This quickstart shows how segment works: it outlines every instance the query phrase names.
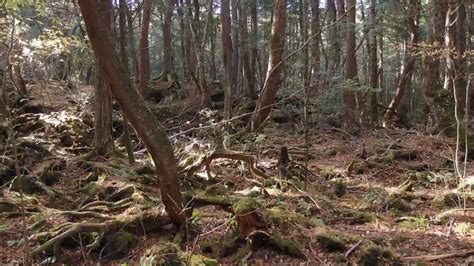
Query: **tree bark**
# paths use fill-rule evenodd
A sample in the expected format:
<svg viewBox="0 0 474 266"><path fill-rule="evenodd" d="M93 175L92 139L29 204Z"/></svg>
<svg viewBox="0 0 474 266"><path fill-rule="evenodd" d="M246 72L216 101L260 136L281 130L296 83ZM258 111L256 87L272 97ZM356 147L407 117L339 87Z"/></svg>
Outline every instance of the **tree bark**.
<svg viewBox="0 0 474 266"><path fill-rule="evenodd" d="M127 7L126 13L127 17L128 36L130 45L129 50L130 56L132 60L132 66L133 72L129 72L131 73L130 77L134 79L133 80L137 82L138 80L138 63L135 44L135 38L132 14L131 13L129 8Z"/></svg>
<svg viewBox="0 0 474 266"><path fill-rule="evenodd" d="M233 68L234 67L233 56L233 48L231 37L231 24L230 11L229 0L221 0L221 10L220 15L222 30L222 41L223 59L225 71L225 88L224 111L224 119L230 119L232 115L232 97L235 79Z"/></svg>
<svg viewBox="0 0 474 266"><path fill-rule="evenodd" d="M394 122L394 117L403 97L404 93L406 89L411 83L412 76L414 68L416 61L416 55L414 49L416 48L418 41L418 30L420 11L420 0L408 0L407 8L406 10L408 15L406 19L407 19L407 29L410 35L410 44L406 51L403 68L401 75L399 79L396 91L394 96L385 114L383 126L388 127L392 126Z"/></svg>
<svg viewBox="0 0 474 266"><path fill-rule="evenodd" d="M174 71L173 68L173 56L172 33L172 27L171 22L172 24L172 17L174 8L175 0L165 0L165 6L163 24L162 30L163 32L163 69L162 76L169 80L173 79L172 75Z"/></svg>
<svg viewBox="0 0 474 266"><path fill-rule="evenodd" d="M119 17L120 39L120 48L121 62L124 70L128 79L130 79L129 70L129 62L127 54L127 28L126 24L127 4L126 0L119 0ZM124 130L122 138L123 138L127 153L130 164L134 164L135 160L133 152L133 149L130 137L130 132L129 128L128 121L125 115L123 113L123 118Z"/></svg>
<svg viewBox="0 0 474 266"><path fill-rule="evenodd" d="M347 31L346 26L349 14L344 18L341 18L345 15L346 9L344 0L336 0L336 6L335 10L338 22L337 24L336 31L336 38L334 43L335 55L335 63L334 67L337 71L341 65L342 58L344 57L343 52L343 47L341 43L343 39L347 38ZM350 6L347 7L350 8Z"/></svg>
<svg viewBox="0 0 474 266"><path fill-rule="evenodd" d="M284 63L282 59L285 41L286 35L285 37L286 19L287 15L286 10L286 0L275 0L274 2L272 27L268 65L266 78L261 95L258 101L257 105L250 122L250 130L253 131L259 130L264 122L270 114L276 93L280 85L281 81L280 73L283 68Z"/></svg>
<svg viewBox="0 0 474 266"><path fill-rule="evenodd" d="M434 133L446 127L443 117L443 112L437 104L437 99L443 89L439 78L440 74L440 55L442 54L444 39L444 24L446 15L445 14L447 7L447 3L436 1L432 1L430 8L430 18L428 28L427 44L431 48L429 52L425 53L423 57L424 70L423 89L424 98L434 119L435 124L433 129Z"/></svg>
<svg viewBox="0 0 474 266"><path fill-rule="evenodd" d="M240 85L241 77L241 71L239 71L239 54L240 50L239 43L239 28L238 17L237 12L239 4L239 0L230 0L231 8L231 26L230 24L231 29L232 49L232 92L237 94L237 89L241 87Z"/></svg>
<svg viewBox="0 0 474 266"><path fill-rule="evenodd" d="M94 113L95 111L94 130L94 141L93 150L96 155L103 156L107 155L113 144L112 133L112 95L110 91L110 86L106 79L105 74L98 66L97 68L99 73L96 78ZM111 0L98 0L98 13L103 19L105 28L105 34L110 35L110 29L112 21L112 4ZM96 64L101 63L96 60Z"/></svg>
<svg viewBox="0 0 474 266"><path fill-rule="evenodd" d="M138 82L138 86L139 90L142 95L146 95L149 90L150 71L149 50L149 29L151 16L152 6L152 0L144 0L142 10L143 8L143 14L140 37L139 56L139 65Z"/></svg>
<svg viewBox="0 0 474 266"><path fill-rule="evenodd" d="M311 35L317 35L312 42L312 48L310 49L311 53L311 78L315 81L316 85L316 89L319 89L321 83L320 80L321 77L320 72L320 43L321 39L320 28L320 10L319 12L320 0L313 0L311 7Z"/></svg>
<svg viewBox="0 0 474 266"><path fill-rule="evenodd" d="M99 17L95 1L85 0L78 0L79 5L82 13L93 50L106 79L110 82L112 91L127 117L135 128L138 135L143 141L151 155L156 166L156 169L160 179L160 189L162 201L171 220L176 223L180 224L184 224L188 213L183 211L180 189L178 182L177 165L172 146L168 139L163 127L150 110L146 108L145 102L137 90L133 89L120 65L118 57L114 50L110 36L108 36L104 23Z"/></svg>
<svg viewBox="0 0 474 266"><path fill-rule="evenodd" d="M345 115L345 121L347 126L350 127L354 126L357 120L356 109L357 104L356 101L355 93L349 89L353 86L357 86L358 82L356 51L355 29L356 9L355 0L346 0L347 11L346 26L346 55L345 76L346 82L349 82L349 85L345 87L343 94L343 98ZM342 9L340 12L338 8L338 15L339 19L344 13Z"/></svg>
<svg viewBox="0 0 474 266"><path fill-rule="evenodd" d="M370 0L369 11L369 25L370 25L368 50L369 60L369 85L372 91L370 93L370 116L371 122L375 125L377 124L378 116L378 98L376 90L378 86L378 82L377 47L377 34L376 13L376 0Z"/></svg>
<svg viewBox="0 0 474 266"><path fill-rule="evenodd" d="M251 99L256 99L257 97L255 88L256 84L255 73L255 68L253 68L250 60L249 39L247 22L248 16L248 10L249 6L247 0L240 0L240 15L239 19L240 39L240 53L242 65L244 81L244 92L247 97Z"/></svg>

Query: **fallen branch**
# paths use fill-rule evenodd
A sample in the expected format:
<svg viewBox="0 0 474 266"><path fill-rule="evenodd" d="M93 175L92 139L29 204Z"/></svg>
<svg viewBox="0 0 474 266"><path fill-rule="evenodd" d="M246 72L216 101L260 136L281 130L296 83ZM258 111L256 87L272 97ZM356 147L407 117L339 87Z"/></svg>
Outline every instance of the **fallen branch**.
<svg viewBox="0 0 474 266"><path fill-rule="evenodd" d="M428 261L432 261L436 260L449 258L454 257L462 257L469 256L474 254L474 249L472 249L470 250L451 253L442 254L434 255L424 255L420 256L408 257L403 258L403 260L407 260L411 261L413 260Z"/></svg>

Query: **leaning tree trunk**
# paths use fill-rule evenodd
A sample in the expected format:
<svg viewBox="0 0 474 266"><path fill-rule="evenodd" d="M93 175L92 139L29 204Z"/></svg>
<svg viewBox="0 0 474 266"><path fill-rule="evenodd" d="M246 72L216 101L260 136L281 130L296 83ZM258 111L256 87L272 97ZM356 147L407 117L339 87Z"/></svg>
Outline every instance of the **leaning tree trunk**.
<svg viewBox="0 0 474 266"><path fill-rule="evenodd" d="M280 73L283 68L284 63L282 59L285 41L286 15L287 17L286 8L287 0L274 0L273 18L270 47L267 74L263 89L255 110L253 114L249 125L252 132L260 129L264 121L266 120L270 113L274 102L276 93L279 88L281 81Z"/></svg>
<svg viewBox="0 0 474 266"><path fill-rule="evenodd" d="M131 85L120 65L118 57L115 51L110 37L107 33L104 23L99 17L96 1L84 0L78 0L93 50L106 79L110 82L112 91L124 112L136 130L137 134L143 141L151 155L156 166L156 169L160 179L160 190L163 203L172 221L179 224L184 224L186 220L187 212L183 212L183 208L178 180L177 165L172 146L168 139L163 127L150 110L146 108L145 102L143 98Z"/></svg>
<svg viewBox="0 0 474 266"><path fill-rule="evenodd" d="M233 58L233 48L231 37L231 26L230 15L229 0L221 0L221 10L220 15L222 30L222 35L223 59L225 71L225 88L224 111L224 119L230 119L232 114L232 100L233 88L235 85L234 73L233 69L234 65Z"/></svg>
<svg viewBox="0 0 474 266"><path fill-rule="evenodd" d="M149 49L149 40L148 38L152 6L152 0L144 0L142 10L143 8L143 15L141 28L140 39L139 54L139 58L138 89L142 95L147 95L149 88L150 72Z"/></svg>
<svg viewBox="0 0 474 266"><path fill-rule="evenodd" d="M420 10L420 0L408 0L408 3L406 11L408 12L407 21L407 29L410 35L410 44L407 48L404 60L404 64L403 68L397 87L395 94L385 114L384 119L383 126L386 127L392 126L394 122L394 117L403 97L406 88L410 85L414 68L416 61L416 55L414 50L418 42L418 30Z"/></svg>
<svg viewBox="0 0 474 266"><path fill-rule="evenodd" d="M345 78L349 85L345 86L343 96L345 119L346 125L350 127L354 126L357 120L356 112L356 106L357 106L355 94L351 89L352 86L357 86L358 82L356 51L355 29L356 15L356 4L355 0L346 0L347 4L347 8L346 29L346 57L345 74ZM339 18L341 18L345 12L338 10Z"/></svg>
<svg viewBox="0 0 474 266"><path fill-rule="evenodd" d="M96 78L94 113L95 111L94 130L94 139L93 150L95 154L102 156L107 155L113 144L112 133L112 96L109 84L105 77L105 74L97 67L98 74ZM103 19L106 29L106 34L110 34L112 4L111 0L98 0L98 13Z"/></svg>
<svg viewBox="0 0 474 266"><path fill-rule="evenodd" d="M172 34L171 30L172 26L172 18L175 2L175 0L167 0L165 2L164 17L162 30L163 32L163 71L162 76L168 80L174 79L170 76L173 74L173 57Z"/></svg>

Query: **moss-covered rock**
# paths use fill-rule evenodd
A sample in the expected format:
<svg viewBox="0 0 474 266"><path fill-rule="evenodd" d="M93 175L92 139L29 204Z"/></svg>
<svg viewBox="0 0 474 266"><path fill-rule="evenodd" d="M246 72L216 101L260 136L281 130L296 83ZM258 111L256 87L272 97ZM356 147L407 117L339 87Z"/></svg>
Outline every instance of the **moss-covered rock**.
<svg viewBox="0 0 474 266"><path fill-rule="evenodd" d="M37 178L34 176L30 176L22 175L18 177L15 177L12 181L10 188L13 191L22 192L28 194L32 194L36 188L36 184Z"/></svg>
<svg viewBox="0 0 474 266"><path fill-rule="evenodd" d="M387 262L393 259L393 257L394 257L390 251L382 248L376 245L369 245L363 249L360 255L359 262L360 265L367 266L379 265L383 263L383 262Z"/></svg>
<svg viewBox="0 0 474 266"><path fill-rule="evenodd" d="M321 246L323 248L329 252L342 251L346 250L346 245L343 240L336 235L334 234L322 233L318 235L317 234L316 239Z"/></svg>
<svg viewBox="0 0 474 266"><path fill-rule="evenodd" d="M228 189L223 185L219 184L215 184L208 187L205 192L207 195L211 195L214 196L219 195L223 196L227 194L228 193Z"/></svg>
<svg viewBox="0 0 474 266"><path fill-rule="evenodd" d="M115 258L121 258L128 254L129 249L137 245L137 241L134 236L130 233L123 231L117 232L111 232L105 235L101 243L103 255L107 255L108 257Z"/></svg>
<svg viewBox="0 0 474 266"><path fill-rule="evenodd" d="M272 245L276 247L277 249L286 254L297 257L304 257L304 255L300 246L298 242L283 236L282 235L277 233L278 234L273 235L271 238Z"/></svg>

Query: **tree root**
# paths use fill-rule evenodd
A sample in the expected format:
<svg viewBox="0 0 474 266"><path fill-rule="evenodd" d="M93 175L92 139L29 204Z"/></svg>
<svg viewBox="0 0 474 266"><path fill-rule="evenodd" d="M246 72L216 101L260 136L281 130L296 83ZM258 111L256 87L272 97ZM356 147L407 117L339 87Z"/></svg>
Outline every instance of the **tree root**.
<svg viewBox="0 0 474 266"><path fill-rule="evenodd" d="M110 231L117 231L121 229L131 232L139 232L138 228L142 228L142 231L147 232L156 229L156 228L170 223L171 221L163 210L159 211L151 211L135 215L130 218L126 217L125 219L121 217L107 217L109 220L99 223L65 223L52 230L52 233L48 233L47 235L53 235L53 237L41 245L35 248L30 254L31 258L53 247L62 243L66 239L79 233L96 232L100 233L99 237ZM92 248L96 247L99 240L95 239L88 247ZM89 215L94 212L81 212Z"/></svg>
<svg viewBox="0 0 474 266"><path fill-rule="evenodd" d="M193 174L204 166L208 175L210 175L210 165L214 159L226 159L242 161L246 163L252 176L257 179L266 179L270 178L263 172L256 167L257 159L253 156L249 154L242 153L231 151L222 148L216 150L209 156L202 158L202 160L188 168L187 173L187 177L190 178Z"/></svg>

